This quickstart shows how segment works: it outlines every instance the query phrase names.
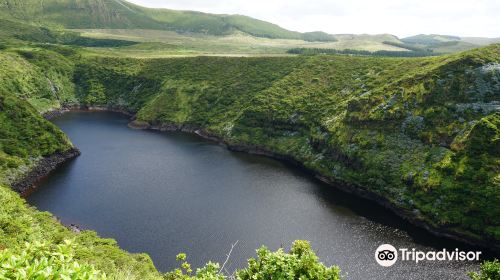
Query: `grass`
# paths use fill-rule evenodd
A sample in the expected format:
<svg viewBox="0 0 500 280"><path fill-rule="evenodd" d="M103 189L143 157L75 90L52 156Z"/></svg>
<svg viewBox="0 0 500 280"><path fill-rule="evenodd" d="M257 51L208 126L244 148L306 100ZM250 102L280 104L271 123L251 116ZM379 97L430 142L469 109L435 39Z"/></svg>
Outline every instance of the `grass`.
<svg viewBox="0 0 500 280"><path fill-rule="evenodd" d="M73 240L74 250L74 259L82 264L88 264L92 265L97 269L111 276L118 275L122 272L129 271L130 277L127 279L162 279L156 270L149 256L142 254L131 254L120 249L114 240L99 238L95 232L87 231L78 234L71 231L64 227L51 215L45 212L40 212L30 206L16 193L4 186L0 186L0 226L0 247L7 248L15 254L20 253L24 248L26 242L33 244L40 242L57 245L64 244L64 240Z"/></svg>
<svg viewBox="0 0 500 280"><path fill-rule="evenodd" d="M288 50L298 48L313 48L341 50L350 49L373 52L380 51L409 51L408 46L395 36L387 34L369 35L338 34L334 36L319 32L301 33L288 31L271 24L242 16L219 16L199 13L168 10L147 9L130 4L113 1L99 5L90 4L89 0L82 1L80 10L62 1L45 1L43 10L38 0L32 0L28 3L22 3L16 0L8 0L9 5L0 14L1 27L0 34L0 46L2 41L20 43L34 42L73 45L87 47L88 51L98 55L144 58L152 58L178 56L213 55L265 56L276 55L286 55ZM424 40L418 37L410 49L431 49L436 53L454 52L472 48L478 45L463 41ZM113 12L123 14L123 18L113 17Z"/></svg>
<svg viewBox="0 0 500 280"><path fill-rule="evenodd" d="M495 142L497 110L493 102L498 101L498 45L459 54L438 57L410 59L338 56L230 58L226 57L203 57L139 59L94 54L85 49L39 45L29 48L11 48L0 57L4 63L3 88L28 101L40 111L70 103L122 107L136 113L139 120L156 124L169 123L194 125L205 129L233 143L259 146L294 158L309 168L327 177L355 184L368 191L380 194L401 208L419 211L417 217L437 226L455 228L475 238L497 239L500 225L497 218L499 209L485 207L496 204L497 173L496 163L499 157L483 144L481 150L473 153L467 151L475 136ZM483 121L491 124L480 130ZM473 155L480 156L481 160L475 160Z"/></svg>
<svg viewBox="0 0 500 280"><path fill-rule="evenodd" d="M500 81L500 44L462 53L424 58L392 58L330 55L308 56L281 56L291 44L337 48L363 39L368 48L378 48L380 39L384 47L402 50L394 44L388 45L382 42L396 39L390 36L339 36L336 42L310 42L249 37L243 34L224 36L201 35L186 36L167 31L121 30L86 30L84 39L69 30L39 27L14 20L5 20L6 24L0 33L0 185L0 228L0 247L20 253L25 242L45 241L55 246L69 239L76 243L74 259L111 275L130 274L132 279L156 279L160 276L147 256L130 254L118 249L115 241L100 238L93 232L73 233L63 227L48 214L34 210L7 187L28 172L41 158L71 148L71 143L59 129L41 117L40 113L72 104L117 107L136 113L138 120L153 125L188 125L201 128L223 139L229 144L261 148L292 158L311 170L333 181L345 182L385 198L394 206L431 226L465 236L469 239L495 245L500 239L499 155L500 123L499 103ZM199 56L203 54L215 55L226 53L241 56L254 55L259 57L233 57ZM214 266L208 266L204 272L214 271Z"/></svg>
<svg viewBox="0 0 500 280"><path fill-rule="evenodd" d="M255 58L242 60L238 58L205 58L201 57L165 60L159 61L94 57L79 53L77 48L65 46L43 45L43 47L29 47L11 48L0 53L5 71L0 72L3 82L0 86L0 178L0 260L6 261L0 269L0 276L20 278L48 275L64 275L75 278L107 279L225 279L225 275L219 273L216 264L209 264L196 272L177 270L163 275L156 270L149 256L142 254L130 254L120 249L114 240L101 238L93 231L75 233L62 226L51 214L40 212L28 205L19 195L9 188L10 184L19 180L44 157L70 149L72 145L64 134L55 126L41 117L40 112L70 104L76 99L81 104L93 105L114 104L136 111L153 98L159 86L168 92L177 88L194 92L209 86L204 80L214 74L222 78L212 83L220 88L236 86L242 96L246 94L242 89L253 91L262 89L289 72L300 62L301 58L286 59L282 58ZM266 275L271 275L276 268L274 259L288 258L282 269L283 273L307 274L309 269L323 278L338 279L338 267L328 268L319 263L313 252L299 243L301 252L292 250L288 255L282 251L274 252L261 249L270 263L240 273L251 278L260 271ZM193 68L199 68L198 77L185 75ZM179 95L179 106L188 105L189 100ZM243 70L249 77L231 75L238 70ZM172 77L171 84L162 80L164 74ZM188 115L176 115L179 121L185 120ZM297 271L287 264L297 263ZM162 72L154 71L155 67L162 67ZM70 80L72 87L64 88ZM179 83L179 79L185 79L186 83ZM185 66L185 72L177 72ZM189 81L198 81L194 85ZM253 84L260 79L261 83Z"/></svg>
<svg viewBox="0 0 500 280"><path fill-rule="evenodd" d="M98 0L84 0L80 2L48 0L43 1L37 0L20 1L16 0L6 0L0 4L1 10L0 14L6 17L41 23L47 26L55 26L67 28L116 28L162 30L172 31L180 33L194 33L218 36L229 35L239 31L256 37L282 39L302 39L310 41L335 41L334 37L322 32L301 33L287 30L271 23L239 15L220 15L189 11L180 11L165 9L152 9L143 7L121 0L110 1Z"/></svg>
<svg viewBox="0 0 500 280"><path fill-rule="evenodd" d="M321 48L342 49L351 48L370 51L384 50L395 51L404 49L388 45L383 43L384 40L394 40L393 36L338 36L338 41L334 42L309 42L302 40L259 38L240 33L224 36L196 35L190 34L189 36L167 31L149 30L119 29L80 29L74 31L81 32L82 36L90 38L127 40L141 42L142 44L135 46L110 50L95 50L98 51L103 51L110 55L117 54L138 57L160 57L163 55L169 55L178 54L182 55L219 54L237 54L262 55L285 54L289 49L296 48Z"/></svg>

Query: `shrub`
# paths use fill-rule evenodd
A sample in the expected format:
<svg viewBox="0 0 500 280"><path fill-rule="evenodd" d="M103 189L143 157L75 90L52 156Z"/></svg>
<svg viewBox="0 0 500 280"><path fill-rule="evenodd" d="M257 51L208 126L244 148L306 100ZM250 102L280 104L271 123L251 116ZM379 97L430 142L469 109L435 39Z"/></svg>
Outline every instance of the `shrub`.
<svg viewBox="0 0 500 280"><path fill-rule="evenodd" d="M186 255L182 253L177 256L177 260L182 262L180 268L165 274L164 278L168 280L223 280L227 279L252 280L287 279L293 280L298 279L321 280L336 280L340 279L340 270L337 266L327 267L317 260L318 258L311 248L309 242L301 240L297 240L293 244L289 253L285 253L280 247L275 253L264 247L257 250L258 259L249 259L247 268L238 271L233 275L226 276L221 271L219 264L210 262L204 267L196 271L196 274L192 275L191 265L186 260Z"/></svg>
<svg viewBox="0 0 500 280"><path fill-rule="evenodd" d="M289 253L286 253L281 249L275 252L271 252L265 246L257 250L258 259L250 259L247 268L237 272L237 278L241 280L256 280L279 279L311 279L321 280L325 279L334 280L340 279L340 270L337 266L327 267L320 263L315 253L311 250L310 245L307 241L298 240L294 242Z"/></svg>
<svg viewBox="0 0 500 280"><path fill-rule="evenodd" d="M473 280L493 280L500 279L500 263L499 261L495 259L494 261L488 261L484 262L481 266L481 270L480 274L473 272L469 273L469 277Z"/></svg>
<svg viewBox="0 0 500 280"><path fill-rule="evenodd" d="M90 265L85 264L81 264L74 260L73 247L71 241L66 240L63 244L52 246L42 243L37 242L33 243L26 243L24 247L18 252L14 252L9 249L0 251L0 279L75 279L90 280L107 279L106 275L100 272Z"/></svg>

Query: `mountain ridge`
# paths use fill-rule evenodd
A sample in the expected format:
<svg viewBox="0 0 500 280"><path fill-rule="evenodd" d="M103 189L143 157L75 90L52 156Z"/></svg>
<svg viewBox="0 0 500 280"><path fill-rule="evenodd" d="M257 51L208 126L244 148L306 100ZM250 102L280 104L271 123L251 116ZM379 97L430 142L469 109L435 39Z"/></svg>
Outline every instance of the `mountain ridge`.
<svg viewBox="0 0 500 280"><path fill-rule="evenodd" d="M147 30L161 32L172 32L182 37L191 37L199 40L201 36L211 36L224 40L215 44L212 49L217 50L228 49L226 37L234 39L228 53L237 52L241 49L249 50L261 48L261 52L282 53L294 48L349 49L369 51L373 52L378 50L393 51L411 51L432 55L462 51L497 42L500 38L462 37L448 35L424 34L401 38L391 34L330 34L320 31L302 33L285 29L276 24L238 14L213 14L195 11L185 11L160 8L143 7L123 0L2 0L0 4L0 19L18 21L55 30L67 29L83 30L92 37L90 30L98 31L99 38L116 39L116 33L122 34L125 29L132 35L138 34L133 30ZM177 48L184 48L189 43L180 38L169 38L161 43L169 44L182 41ZM203 39L193 48L204 53L211 42ZM156 42L157 38L140 36L145 40L137 40L129 36L126 40L138 42L149 41ZM234 37L240 34L252 38L245 41ZM252 42L253 38L260 40L270 40L265 42ZM98 30L108 30L105 35ZM290 40L285 43L278 40ZM160 52L162 48L170 48L158 46Z"/></svg>
<svg viewBox="0 0 500 280"><path fill-rule="evenodd" d="M183 33L197 33L220 36L230 34L237 30L257 37L287 39L302 39L308 41L335 41L335 36L319 31L302 33L285 29L275 24L242 15L212 14L194 11L183 11L142 7L123 0L79 0L75 1L59 0L29 0L25 1L13 0L4 0L0 5L5 10L2 14L18 19L72 29L85 28L138 28L158 30L168 30Z"/></svg>

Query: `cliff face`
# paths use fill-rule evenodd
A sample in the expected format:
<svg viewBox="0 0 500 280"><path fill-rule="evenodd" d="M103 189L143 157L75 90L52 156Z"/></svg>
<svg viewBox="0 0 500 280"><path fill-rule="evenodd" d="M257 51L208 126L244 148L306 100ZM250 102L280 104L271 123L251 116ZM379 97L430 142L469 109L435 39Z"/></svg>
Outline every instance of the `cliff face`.
<svg viewBox="0 0 500 280"><path fill-rule="evenodd" d="M158 94L143 105L137 115L137 121L148 122L155 128L196 127L232 146L248 151L264 150L299 163L328 181L342 182L350 186L347 190L372 198L429 230L470 242L499 248L500 219L498 170L500 89L499 45L450 56L420 59L384 59L353 57L323 56L304 59L287 74L270 82L270 86L252 91L237 91L245 81L216 85L207 80L205 84L196 77L204 75L203 66L182 71L177 75L184 75L182 82L167 75ZM251 69L237 71L242 77L251 77ZM209 65L217 62L208 60Z"/></svg>
<svg viewBox="0 0 500 280"><path fill-rule="evenodd" d="M6 126L0 130L5 135L2 139L16 139L3 145L3 172L28 164L32 158L44 157L68 150L71 145L59 130L39 118L33 106L41 112L66 106L104 107L136 113L136 127L147 128L197 130L235 149L259 151L291 160L314 172L324 180L344 183L348 190L374 199L428 229L478 244L498 246L500 238L499 164L500 72L500 44L459 54L430 58L408 59L336 56L264 58L229 58L205 57L166 59L138 59L80 56L77 50L66 47L38 47L31 50L9 50L0 54L4 65L16 69L17 76L0 71L2 93L16 108L2 114L7 123L18 126L25 115L43 125L31 125L27 119L20 133Z"/></svg>
<svg viewBox="0 0 500 280"><path fill-rule="evenodd" d="M22 194L26 194L36 187L36 183L42 178L50 174L50 173L69 160L76 157L80 155L80 151L76 148L71 148L68 150L63 152L59 152L43 158L37 162L33 168L24 176L22 176L20 180L10 185L16 191Z"/></svg>
<svg viewBox="0 0 500 280"><path fill-rule="evenodd" d="M28 192L36 181L50 172L69 159L77 156L79 152L59 129L41 116L39 112L29 103L35 100L43 100L39 94L43 94L43 83L38 89L36 81L43 80L43 76L33 80L32 72L21 73L13 80L1 75L0 82L0 238L0 249L7 249L11 252L18 252L24 248L26 242L32 244L42 243L54 248L65 240L73 240L72 247L75 259L85 264L91 264L108 275L120 277L125 270L129 279L163 279L155 268L149 256L142 254L131 254L121 250L114 240L99 238L95 232L85 231L78 233L73 232L62 225L49 213L39 211L28 205L12 188L21 193ZM20 62L28 69L35 66L25 60L15 57L8 68L0 68L0 75L8 71L15 71L14 67ZM29 97L21 93L30 93ZM30 85L34 86L30 91Z"/></svg>

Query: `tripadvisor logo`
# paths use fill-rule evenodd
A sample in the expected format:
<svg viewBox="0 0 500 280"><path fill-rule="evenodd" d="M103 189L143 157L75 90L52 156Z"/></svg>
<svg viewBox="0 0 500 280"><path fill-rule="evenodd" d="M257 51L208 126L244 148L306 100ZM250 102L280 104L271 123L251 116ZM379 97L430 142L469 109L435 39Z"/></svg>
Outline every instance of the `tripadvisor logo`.
<svg viewBox="0 0 500 280"><path fill-rule="evenodd" d="M414 248L413 249L401 248L397 249L393 246L389 244L384 244L379 246L375 252L375 259L380 266L389 267L395 264L399 257L400 261L411 261L417 263L424 260L431 261L479 261L479 257L482 252L478 251L459 251L457 248L453 251L449 251L445 249L438 251L419 251Z"/></svg>
<svg viewBox="0 0 500 280"><path fill-rule="evenodd" d="M394 265L396 263L398 256L396 248L389 244L383 244L378 247L375 253L375 258L378 264L382 266L387 267Z"/></svg>

